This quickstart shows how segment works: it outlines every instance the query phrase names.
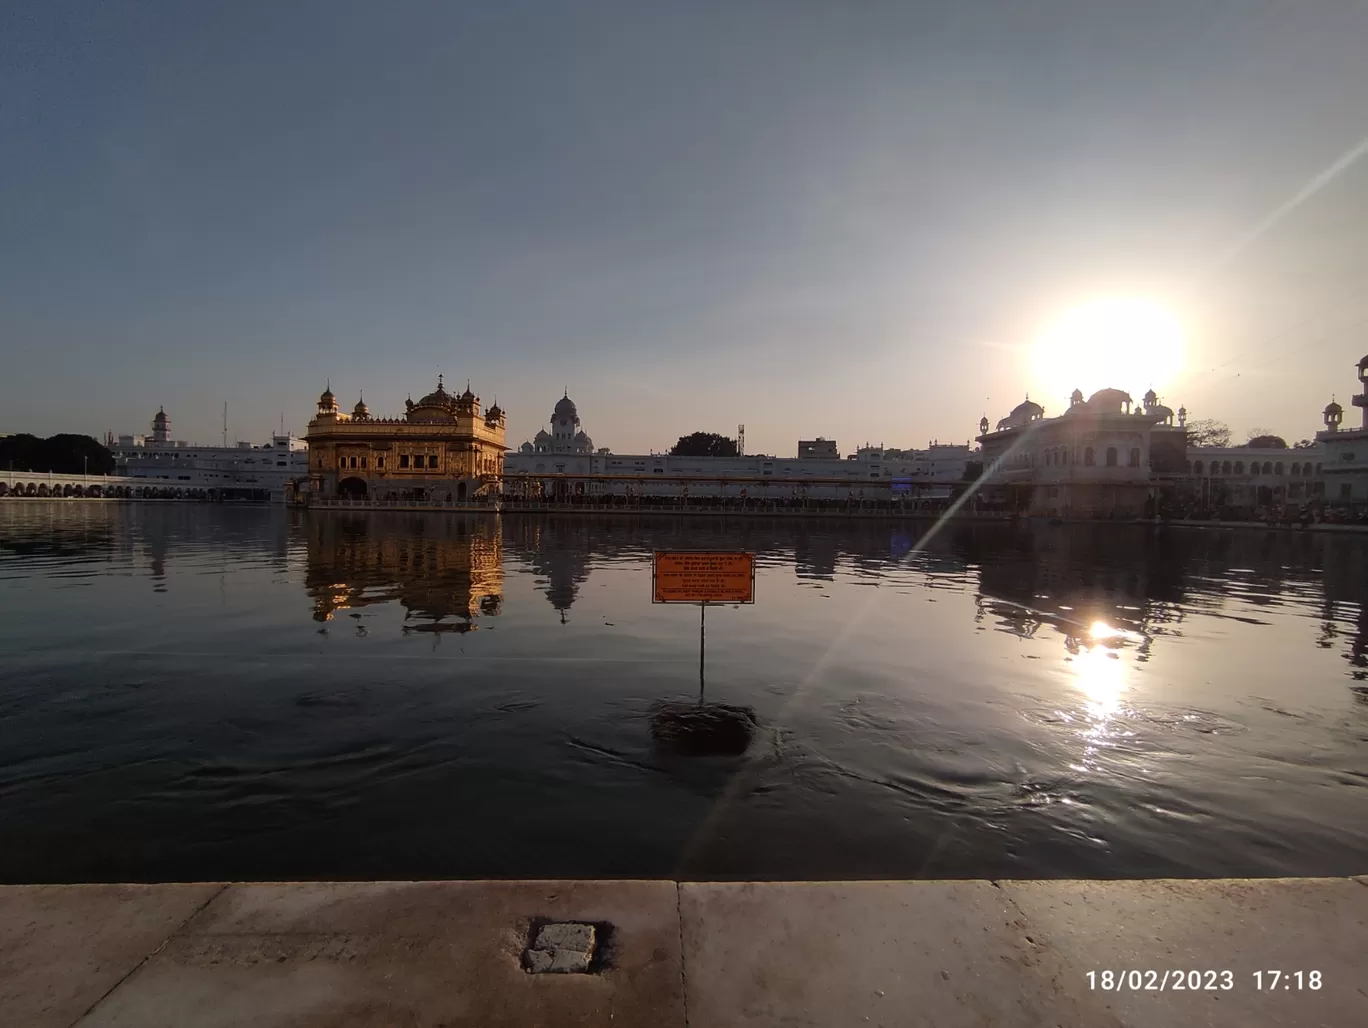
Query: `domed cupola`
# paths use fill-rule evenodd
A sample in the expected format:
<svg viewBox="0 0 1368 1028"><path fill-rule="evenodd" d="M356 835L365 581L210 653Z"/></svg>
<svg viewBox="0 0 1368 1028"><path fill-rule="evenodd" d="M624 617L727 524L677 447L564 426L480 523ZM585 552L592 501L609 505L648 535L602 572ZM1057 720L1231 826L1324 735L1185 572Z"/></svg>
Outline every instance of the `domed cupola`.
<svg viewBox="0 0 1368 1028"><path fill-rule="evenodd" d="M352 417L357 420L369 420L371 415L362 395L359 398L353 410Z"/></svg>
<svg viewBox="0 0 1368 1028"><path fill-rule="evenodd" d="M443 422L452 420L456 411L456 398L445 390L443 376L439 374L437 389L421 398L416 403L411 400L406 401L407 414L409 421L422 422Z"/></svg>
<svg viewBox="0 0 1368 1028"><path fill-rule="evenodd" d="M1324 423L1330 432L1338 431L1343 419L1343 407L1332 399L1332 401L1324 408L1323 415Z"/></svg>
<svg viewBox="0 0 1368 1028"><path fill-rule="evenodd" d="M414 406L419 408L426 407L450 408L455 398L444 389L443 377L440 373L436 390L424 396Z"/></svg>
<svg viewBox="0 0 1368 1028"><path fill-rule="evenodd" d="M999 421L997 427L999 431L1023 426L1044 416L1044 408L1029 399L1029 394L1025 400L1014 408L1007 417Z"/></svg>
<svg viewBox="0 0 1368 1028"><path fill-rule="evenodd" d="M1123 390L1112 388L1105 388L1092 393L1087 402L1089 406L1099 411L1120 412L1130 413L1130 408L1133 403L1131 396Z"/></svg>
<svg viewBox="0 0 1368 1028"><path fill-rule="evenodd" d="M558 421L565 420L573 423L579 421L576 405L568 396L568 389L563 397L555 404L553 415L554 420Z"/></svg>

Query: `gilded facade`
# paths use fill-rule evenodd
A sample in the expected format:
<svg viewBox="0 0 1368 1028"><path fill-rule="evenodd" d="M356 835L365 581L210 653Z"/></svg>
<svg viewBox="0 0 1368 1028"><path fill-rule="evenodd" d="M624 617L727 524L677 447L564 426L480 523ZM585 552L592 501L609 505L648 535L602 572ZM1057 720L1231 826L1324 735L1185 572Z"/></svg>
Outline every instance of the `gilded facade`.
<svg viewBox="0 0 1368 1028"><path fill-rule="evenodd" d="M505 444L505 413L496 403L482 413L480 399L468 388L459 396L446 392L440 375L436 390L416 402L408 398L403 418L373 417L362 399L349 415L340 411L330 387L320 396L317 413L308 425L309 491L315 496L373 500L463 502L496 494L503 471Z"/></svg>

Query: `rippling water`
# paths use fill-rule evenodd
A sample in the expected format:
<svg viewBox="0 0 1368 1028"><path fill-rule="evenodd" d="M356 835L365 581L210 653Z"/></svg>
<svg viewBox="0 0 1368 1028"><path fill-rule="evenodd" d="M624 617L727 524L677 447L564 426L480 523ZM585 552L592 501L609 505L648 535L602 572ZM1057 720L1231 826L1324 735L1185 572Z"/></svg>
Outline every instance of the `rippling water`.
<svg viewBox="0 0 1368 1028"><path fill-rule="evenodd" d="M0 881L503 877L1087 877L1347 874L1368 870L1368 537L1103 526L952 525L927 541L925 523L371 515L177 505L0 503ZM709 610L701 701L698 609L649 603L653 548L745 548L758 553L757 603Z"/></svg>

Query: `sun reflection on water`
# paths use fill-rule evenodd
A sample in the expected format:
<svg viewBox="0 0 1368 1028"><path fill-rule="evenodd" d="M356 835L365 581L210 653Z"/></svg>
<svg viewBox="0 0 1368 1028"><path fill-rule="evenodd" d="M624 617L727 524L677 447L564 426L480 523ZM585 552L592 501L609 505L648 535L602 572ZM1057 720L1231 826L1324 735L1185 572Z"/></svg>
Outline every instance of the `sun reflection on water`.
<svg viewBox="0 0 1368 1028"><path fill-rule="evenodd" d="M1069 665L1074 685L1082 695L1084 716L1087 724L1081 733L1086 742L1082 765L1074 768L1079 771L1096 770L1098 749L1113 746L1114 736L1127 734L1117 731L1114 721L1124 713L1123 698L1128 688L1128 664L1119 652L1122 646L1144 638L1099 620L1093 622L1081 633L1069 637L1067 645L1071 655Z"/></svg>
<svg viewBox="0 0 1368 1028"><path fill-rule="evenodd" d="M1118 712L1121 706L1121 698L1126 688L1126 666L1115 651L1107 646L1094 643L1081 646L1070 664L1077 686L1085 698L1088 713L1095 721L1103 722Z"/></svg>

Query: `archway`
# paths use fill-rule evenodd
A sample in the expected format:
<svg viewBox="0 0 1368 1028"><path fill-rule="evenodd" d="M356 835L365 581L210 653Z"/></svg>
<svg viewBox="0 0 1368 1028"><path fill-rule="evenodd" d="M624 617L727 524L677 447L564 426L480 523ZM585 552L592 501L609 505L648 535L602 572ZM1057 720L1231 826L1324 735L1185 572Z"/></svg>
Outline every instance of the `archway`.
<svg viewBox="0 0 1368 1028"><path fill-rule="evenodd" d="M44 498L52 496L52 491L47 483L45 483L38 486L37 491L37 495Z"/></svg>
<svg viewBox="0 0 1368 1028"><path fill-rule="evenodd" d="M367 496L368 488L364 480L353 476L341 480L338 485L338 495L352 499L363 499Z"/></svg>
<svg viewBox="0 0 1368 1028"><path fill-rule="evenodd" d="M8 483L0 482L0 497L6 496L9 491L9 487Z"/></svg>
<svg viewBox="0 0 1368 1028"><path fill-rule="evenodd" d="M460 481L457 486L457 498L458 502L464 502L467 496L467 485L465 481Z"/></svg>

